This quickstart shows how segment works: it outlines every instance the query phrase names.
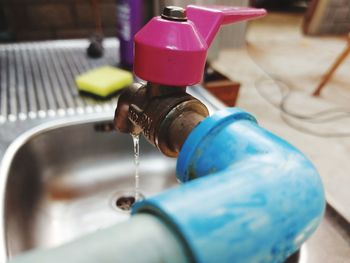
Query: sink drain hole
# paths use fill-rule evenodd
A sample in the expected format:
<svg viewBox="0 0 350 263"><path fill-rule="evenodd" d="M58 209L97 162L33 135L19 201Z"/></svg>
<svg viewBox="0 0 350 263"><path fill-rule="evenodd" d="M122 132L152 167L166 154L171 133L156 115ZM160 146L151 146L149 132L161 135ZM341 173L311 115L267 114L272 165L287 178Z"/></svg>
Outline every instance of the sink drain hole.
<svg viewBox="0 0 350 263"><path fill-rule="evenodd" d="M127 211L129 211L134 203L135 203L135 197L133 196L121 196L123 197L119 197L116 201L116 206L122 210Z"/></svg>
<svg viewBox="0 0 350 263"><path fill-rule="evenodd" d="M144 199L144 195L143 194L139 192L135 193L135 191L122 191L124 192L119 192L115 194L112 200L112 202L113 206L119 210L126 212L130 211L132 207L135 202Z"/></svg>

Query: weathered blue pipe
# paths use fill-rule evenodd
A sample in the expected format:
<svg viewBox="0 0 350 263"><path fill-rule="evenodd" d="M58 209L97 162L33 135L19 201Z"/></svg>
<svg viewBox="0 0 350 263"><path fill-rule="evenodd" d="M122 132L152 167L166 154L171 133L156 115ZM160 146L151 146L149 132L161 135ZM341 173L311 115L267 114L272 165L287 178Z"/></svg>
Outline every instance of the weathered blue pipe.
<svg viewBox="0 0 350 263"><path fill-rule="evenodd" d="M283 262L287 257L300 248L302 244L316 229L323 215L325 206L324 191L320 178L314 167L304 155L288 143L257 125L256 120L251 115L236 108L220 111L206 119L193 130L181 150L177 166L177 176L184 184L171 190L137 204L134 209L133 213L149 212L159 216L174 228L188 248L196 262L228 262Z"/></svg>

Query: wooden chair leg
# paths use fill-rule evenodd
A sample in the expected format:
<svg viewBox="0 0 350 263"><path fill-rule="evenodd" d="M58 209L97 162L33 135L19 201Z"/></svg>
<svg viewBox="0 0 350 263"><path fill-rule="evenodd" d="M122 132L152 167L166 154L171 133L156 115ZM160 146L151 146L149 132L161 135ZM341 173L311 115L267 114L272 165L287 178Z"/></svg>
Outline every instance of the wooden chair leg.
<svg viewBox="0 0 350 263"><path fill-rule="evenodd" d="M336 70L342 63L345 59L350 53L350 34L349 34L347 47L344 50L336 60L331 67L324 76L322 80L315 91L313 92L313 96L319 96L323 88L328 82L331 78Z"/></svg>

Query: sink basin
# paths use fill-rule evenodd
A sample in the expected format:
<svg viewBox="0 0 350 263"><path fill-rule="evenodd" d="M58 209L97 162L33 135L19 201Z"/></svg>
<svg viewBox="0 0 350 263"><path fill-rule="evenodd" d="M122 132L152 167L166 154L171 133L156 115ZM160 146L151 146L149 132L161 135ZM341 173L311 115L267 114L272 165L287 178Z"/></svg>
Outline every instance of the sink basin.
<svg viewBox="0 0 350 263"><path fill-rule="evenodd" d="M110 128L110 124L107 120L97 120L70 122L62 122L54 125L50 124L35 128L19 138L13 143L7 168L4 208L4 241L7 252L6 258L12 257L31 249L52 247L74 239L80 236L125 220L129 217L129 213L117 207L116 202L119 197L128 197L134 193L134 180L133 145L131 136L111 131L102 131ZM140 191L143 196L148 197L177 184L175 176L175 169L176 159L167 158L160 154L157 149L152 146L141 138L140 143Z"/></svg>

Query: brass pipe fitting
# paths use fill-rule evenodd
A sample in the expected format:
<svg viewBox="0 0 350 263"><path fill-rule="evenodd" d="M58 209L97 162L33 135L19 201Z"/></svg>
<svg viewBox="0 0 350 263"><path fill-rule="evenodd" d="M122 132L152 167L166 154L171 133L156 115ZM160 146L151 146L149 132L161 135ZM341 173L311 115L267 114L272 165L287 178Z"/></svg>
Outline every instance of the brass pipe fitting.
<svg viewBox="0 0 350 263"><path fill-rule="evenodd" d="M171 157L176 157L188 135L196 125L209 115L208 111L204 104L186 92L186 88L182 87L169 87L150 83L144 86L140 85L135 85L124 91L120 96L115 114L114 123L116 129L125 133L143 134L149 142L155 146L164 154Z"/></svg>

